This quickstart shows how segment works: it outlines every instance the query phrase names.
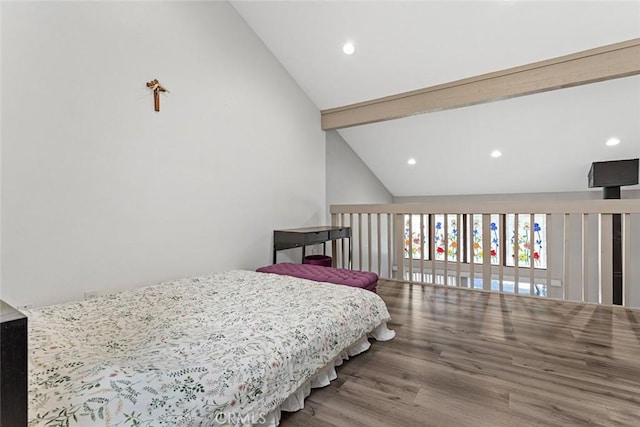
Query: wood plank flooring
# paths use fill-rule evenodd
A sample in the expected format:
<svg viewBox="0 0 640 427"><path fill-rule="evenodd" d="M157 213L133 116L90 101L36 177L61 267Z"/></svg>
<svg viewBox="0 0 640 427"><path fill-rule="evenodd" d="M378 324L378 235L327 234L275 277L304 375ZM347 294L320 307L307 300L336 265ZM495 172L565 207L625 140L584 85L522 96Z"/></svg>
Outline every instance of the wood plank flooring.
<svg viewBox="0 0 640 427"><path fill-rule="evenodd" d="M302 411L282 414L282 427L347 426L511 426L545 425L570 426L592 425L613 426L640 426L640 310L538 299L456 289L379 281L378 292L387 304L392 317L389 327L397 332L396 338L388 342L373 342L369 351L353 358L337 369L338 379L325 388L313 390Z"/></svg>

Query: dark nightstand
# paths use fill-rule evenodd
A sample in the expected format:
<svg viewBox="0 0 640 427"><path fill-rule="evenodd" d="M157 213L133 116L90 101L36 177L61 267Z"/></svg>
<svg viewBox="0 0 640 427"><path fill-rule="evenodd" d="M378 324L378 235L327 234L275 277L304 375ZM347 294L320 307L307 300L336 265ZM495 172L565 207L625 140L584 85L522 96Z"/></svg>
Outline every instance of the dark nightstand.
<svg viewBox="0 0 640 427"><path fill-rule="evenodd" d="M27 317L0 299L0 426L14 426L18 427L27 426L28 410L28 382L27 377L28 373L27 360Z"/></svg>

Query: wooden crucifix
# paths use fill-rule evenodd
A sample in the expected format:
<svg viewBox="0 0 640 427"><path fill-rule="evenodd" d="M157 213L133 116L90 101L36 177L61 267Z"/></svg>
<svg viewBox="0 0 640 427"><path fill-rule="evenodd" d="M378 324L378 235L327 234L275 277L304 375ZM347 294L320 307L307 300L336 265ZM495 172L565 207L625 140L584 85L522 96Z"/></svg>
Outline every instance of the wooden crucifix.
<svg viewBox="0 0 640 427"><path fill-rule="evenodd" d="M156 112L160 111L160 105L159 92L168 92L166 93L170 92L162 86L157 79L153 79L155 80L145 83L147 87L153 90L154 96L154 104L155 110Z"/></svg>

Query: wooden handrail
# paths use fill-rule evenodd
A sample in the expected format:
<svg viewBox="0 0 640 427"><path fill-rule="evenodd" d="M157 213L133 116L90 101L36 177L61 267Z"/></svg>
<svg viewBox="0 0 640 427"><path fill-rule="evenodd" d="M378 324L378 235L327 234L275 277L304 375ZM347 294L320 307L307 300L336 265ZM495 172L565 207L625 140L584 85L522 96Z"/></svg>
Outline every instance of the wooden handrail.
<svg viewBox="0 0 640 427"><path fill-rule="evenodd" d="M481 201L475 202L443 201L424 203L372 204L336 205L330 205L330 214L349 213L380 213L403 214L418 214L422 213L441 214L465 212L479 214L512 213L528 213L532 212L554 214L611 214L624 212L631 213L640 213L640 199L626 199L620 200L611 199L607 200L535 201Z"/></svg>

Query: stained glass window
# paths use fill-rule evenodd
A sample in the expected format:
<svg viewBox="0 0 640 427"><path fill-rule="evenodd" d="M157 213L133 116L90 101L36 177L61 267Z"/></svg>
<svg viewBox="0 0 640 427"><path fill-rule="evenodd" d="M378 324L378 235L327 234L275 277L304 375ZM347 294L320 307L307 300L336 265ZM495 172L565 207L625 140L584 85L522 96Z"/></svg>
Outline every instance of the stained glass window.
<svg viewBox="0 0 640 427"><path fill-rule="evenodd" d="M540 214L534 215L533 227L531 224L531 216L528 214L518 214L518 231L516 237L515 228L516 215L509 213L506 217L506 222L507 234L509 241L506 248L507 249L506 264L510 266L515 266L516 250L517 249L518 266L525 267L530 267L532 259L535 268L546 268L547 263L546 258L546 241L545 237L546 221L546 215Z"/></svg>
<svg viewBox="0 0 640 427"><path fill-rule="evenodd" d="M436 260L445 260L445 252L447 255L447 259L451 261L456 261L457 257L460 239L459 238L457 219L457 215L447 215L446 228L446 237L445 234L445 215L435 215L435 227L434 244Z"/></svg>
<svg viewBox="0 0 640 427"><path fill-rule="evenodd" d="M405 228L404 232L405 240L404 248L405 258L409 258L411 253L411 259L420 259L422 254L423 259L429 259L428 219L428 215L425 215L423 221L423 243L421 246L420 237L420 219L421 215L405 215ZM424 247L424 254L421 253Z"/></svg>
<svg viewBox="0 0 640 427"><path fill-rule="evenodd" d="M430 260L430 249L433 250L435 260L457 261L460 254L460 262L482 263L485 250L483 235L483 215L478 214L462 216L463 224L458 224L459 216L454 214L445 215L441 214L427 215L414 214L404 216L404 252L405 258ZM514 266L517 247L518 267L529 267L533 259L534 268L546 268L546 215L542 214L533 215L533 225L531 225L531 214L504 214L504 231L500 229L501 215L493 213L490 217L489 231L490 233L489 246L491 265ZM431 220L434 233L430 239L430 224ZM517 236L515 230L516 216L518 228ZM422 218L422 242L421 239L421 216Z"/></svg>
<svg viewBox="0 0 640 427"><path fill-rule="evenodd" d="M491 258L491 263L496 265L500 263L500 250L499 252L500 244L500 240L499 236L498 227L499 221L497 221L497 214L494 219L492 215L492 221L490 225L491 237L491 246L490 250Z"/></svg>
<svg viewBox="0 0 640 427"><path fill-rule="evenodd" d="M473 220L471 229L472 237L472 245L471 250L474 252L472 258L475 263L482 263L484 254L483 245L483 215L473 215ZM499 265L500 261L500 245L499 222L499 215L493 214L490 218L490 237L491 237L489 250L491 259L491 264L495 265Z"/></svg>

